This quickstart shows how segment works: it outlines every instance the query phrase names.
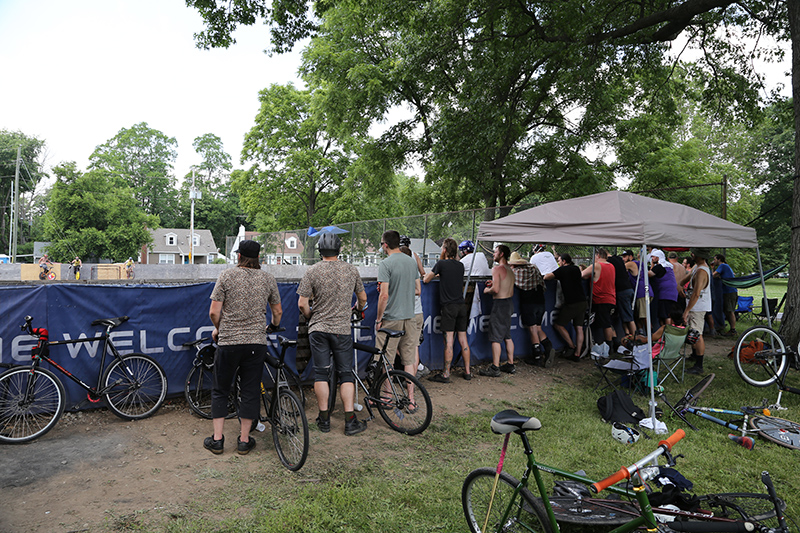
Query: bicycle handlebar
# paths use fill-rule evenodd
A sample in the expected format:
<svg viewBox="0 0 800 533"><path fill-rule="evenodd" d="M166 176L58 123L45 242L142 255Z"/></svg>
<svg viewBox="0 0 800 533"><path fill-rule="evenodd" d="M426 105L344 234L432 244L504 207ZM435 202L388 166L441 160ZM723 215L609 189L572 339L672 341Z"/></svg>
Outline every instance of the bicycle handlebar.
<svg viewBox="0 0 800 533"><path fill-rule="evenodd" d="M675 444L685 436L685 432L681 429L679 429L665 440L660 441L657 449L632 465L628 467L622 467L619 471L604 479L590 485L590 490L594 493L598 493L615 484L625 479L629 479L632 472L635 472L652 461L665 452L670 450Z"/></svg>

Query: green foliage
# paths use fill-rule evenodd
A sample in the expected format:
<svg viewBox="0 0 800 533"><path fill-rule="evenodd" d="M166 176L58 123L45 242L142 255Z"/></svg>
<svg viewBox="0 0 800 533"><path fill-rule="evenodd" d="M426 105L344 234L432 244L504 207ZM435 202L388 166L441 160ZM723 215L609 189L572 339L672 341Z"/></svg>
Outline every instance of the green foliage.
<svg viewBox="0 0 800 533"><path fill-rule="evenodd" d="M222 192L217 193L216 189L228 182L230 173L232 169L231 157L228 153L224 151L222 140L214 134L208 133L196 138L193 143L196 152L202 157L202 162L198 165L192 167L196 172L196 186L200 186L205 185L207 190L217 197L221 196Z"/></svg>
<svg viewBox="0 0 800 533"><path fill-rule="evenodd" d="M45 236L52 242L47 251L54 260L64 262L78 256L85 260L109 259L120 262L131 256L137 256L143 244L149 244L151 240L147 227L154 227L157 222L156 217L146 215L138 206L132 190L122 178L104 171L94 170L82 175L71 174L63 179L59 175L49 194L48 211L44 226Z"/></svg>
<svg viewBox="0 0 800 533"><path fill-rule="evenodd" d="M17 155L18 147L21 147L21 156L22 160L19 183L20 195L24 195L34 190L36 186L45 175L41 162L46 142L20 132L12 132L1 128L0 133L0 204L7 206L12 205L12 191L17 165ZM8 244L10 217L10 210L4 206L0 222L0 250L8 251ZM20 233L24 234L25 228L20 225ZM25 197L21 196L21 203L25 202ZM18 249L18 254L23 252Z"/></svg>

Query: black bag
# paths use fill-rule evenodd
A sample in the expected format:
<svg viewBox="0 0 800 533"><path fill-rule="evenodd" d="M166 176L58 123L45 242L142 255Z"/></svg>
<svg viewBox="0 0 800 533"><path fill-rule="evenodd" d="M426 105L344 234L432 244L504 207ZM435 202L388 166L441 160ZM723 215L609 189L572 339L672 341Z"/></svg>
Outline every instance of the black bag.
<svg viewBox="0 0 800 533"><path fill-rule="evenodd" d="M601 397L597 400L597 405L602 418L607 422L619 422L623 423L634 424L646 417L645 412L634 404L629 395L623 391L615 390L605 396Z"/></svg>

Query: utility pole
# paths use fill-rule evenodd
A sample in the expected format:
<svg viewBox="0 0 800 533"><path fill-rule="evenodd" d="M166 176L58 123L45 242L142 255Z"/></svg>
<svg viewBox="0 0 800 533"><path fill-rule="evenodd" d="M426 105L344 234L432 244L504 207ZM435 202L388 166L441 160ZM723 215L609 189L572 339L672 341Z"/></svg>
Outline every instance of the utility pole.
<svg viewBox="0 0 800 533"><path fill-rule="evenodd" d="M191 242L190 255L190 264L194 264L194 220L195 200L201 198L201 194L195 187L195 172L193 169L192 174L192 185L190 189L191 210L190 213L190 238Z"/></svg>
<svg viewBox="0 0 800 533"><path fill-rule="evenodd" d="M9 242L9 254L11 257L11 262L16 264L18 229L19 195L19 177L21 161L21 146L18 146L13 196L10 225L11 229L11 234Z"/></svg>

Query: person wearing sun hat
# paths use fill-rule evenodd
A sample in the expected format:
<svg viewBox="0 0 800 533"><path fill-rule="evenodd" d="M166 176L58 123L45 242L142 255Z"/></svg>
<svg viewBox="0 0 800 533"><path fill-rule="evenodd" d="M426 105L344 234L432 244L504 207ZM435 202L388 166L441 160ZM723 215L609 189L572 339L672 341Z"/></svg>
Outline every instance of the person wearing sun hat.
<svg viewBox="0 0 800 533"><path fill-rule="evenodd" d="M691 271L684 275L678 283L683 284L689 282L687 293L687 303L683 315L684 322L688 328L697 330L700 334L694 346L694 355L695 365L686 372L693 374L701 374L703 370L703 362L705 347L702 333L704 328L705 314L712 311L712 305L710 288L711 272L706 260L712 255L707 248L694 248L690 251L695 263Z"/></svg>
<svg viewBox="0 0 800 533"><path fill-rule="evenodd" d="M542 322L545 312L545 285L543 277L537 266L530 263L516 251L511 254L508 262L515 274L515 285L519 292L519 300L520 314L523 327L529 331L532 347L532 354L524 359L526 363L542 366L548 361L552 361L555 357L548 357L554 349L551 342L541 327Z"/></svg>

